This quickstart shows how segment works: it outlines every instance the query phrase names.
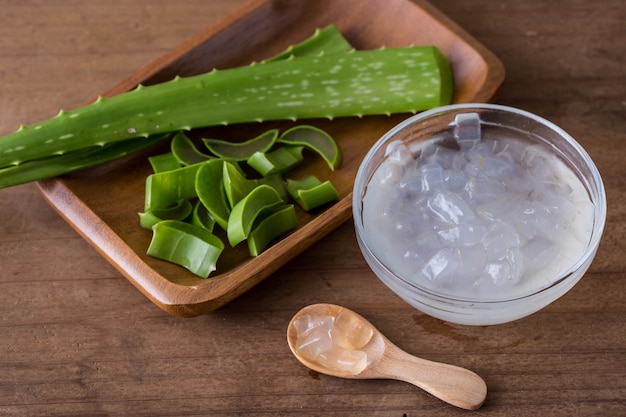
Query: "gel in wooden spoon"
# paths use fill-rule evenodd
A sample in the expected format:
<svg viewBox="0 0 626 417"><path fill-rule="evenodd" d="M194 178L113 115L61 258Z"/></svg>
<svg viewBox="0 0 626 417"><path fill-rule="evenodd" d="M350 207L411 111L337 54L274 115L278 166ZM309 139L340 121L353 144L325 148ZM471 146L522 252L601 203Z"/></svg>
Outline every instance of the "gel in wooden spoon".
<svg viewBox="0 0 626 417"><path fill-rule="evenodd" d="M479 409L486 397L487 387L482 378L473 372L456 366L430 361L413 356L403 351L392 343L368 321L356 313L346 308L330 304L315 304L303 308L292 319L289 325L287 335L289 347L300 362L314 371L337 377L357 379L395 379L414 384L438 398L460 408L471 410Z"/></svg>

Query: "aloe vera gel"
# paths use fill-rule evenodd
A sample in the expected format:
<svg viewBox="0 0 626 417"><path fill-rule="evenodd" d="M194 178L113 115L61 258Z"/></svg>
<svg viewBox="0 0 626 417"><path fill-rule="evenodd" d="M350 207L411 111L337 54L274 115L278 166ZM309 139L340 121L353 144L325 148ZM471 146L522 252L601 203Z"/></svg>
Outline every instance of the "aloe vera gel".
<svg viewBox="0 0 626 417"><path fill-rule="evenodd" d="M422 141L390 141L385 148L386 157L372 175L363 198L363 228L365 237L374 255L406 281L429 291L458 299L498 300L525 296L555 283L575 267L588 248L592 233L595 207L580 174L550 144L531 138L532 134L481 121L480 113L457 114L446 130Z"/></svg>

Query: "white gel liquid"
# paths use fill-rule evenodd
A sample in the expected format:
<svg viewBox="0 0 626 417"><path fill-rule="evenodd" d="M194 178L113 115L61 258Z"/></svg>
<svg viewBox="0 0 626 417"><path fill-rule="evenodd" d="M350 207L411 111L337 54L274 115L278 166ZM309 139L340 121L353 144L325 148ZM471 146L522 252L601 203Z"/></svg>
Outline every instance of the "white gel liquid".
<svg viewBox="0 0 626 417"><path fill-rule="evenodd" d="M418 285L453 296L498 298L519 295L548 285L577 261L589 242L593 224L593 205L581 181L563 162L539 145L531 145L512 138L484 139L460 143L456 149L435 144L417 144L418 149L409 149L400 142L391 143L387 149L388 158L378 167L369 184L363 202L364 231L375 255L398 274Z"/></svg>

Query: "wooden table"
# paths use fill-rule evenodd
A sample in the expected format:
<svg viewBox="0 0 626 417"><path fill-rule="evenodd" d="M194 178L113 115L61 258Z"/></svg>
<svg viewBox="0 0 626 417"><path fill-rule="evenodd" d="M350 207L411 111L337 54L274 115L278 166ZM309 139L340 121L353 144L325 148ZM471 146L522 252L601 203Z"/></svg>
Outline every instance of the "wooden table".
<svg viewBox="0 0 626 417"><path fill-rule="evenodd" d="M626 415L626 226L626 122L626 8L621 0L586 1L432 0L438 7L501 58L508 73L497 102L530 110L562 126L583 144L596 162L605 182L609 209L606 230L596 258L586 276L573 290L541 312L513 323L487 327L458 326L428 317L398 299L372 275L357 248L352 224L348 222L246 294L216 312L190 319L175 318L160 310L134 288L44 202L33 184L0 190L0 415L23 416L179 415L234 416L418 416L468 415L404 383L393 381L357 381L337 379L308 371L292 357L285 340L286 325L294 313L305 305L320 301L347 305L367 317L403 349L423 357L467 367L482 375L490 388L487 401L477 414L529 416ZM110 0L103 2L72 0L0 0L0 134L53 115L60 109L78 107L187 38L242 5L244 0Z"/></svg>

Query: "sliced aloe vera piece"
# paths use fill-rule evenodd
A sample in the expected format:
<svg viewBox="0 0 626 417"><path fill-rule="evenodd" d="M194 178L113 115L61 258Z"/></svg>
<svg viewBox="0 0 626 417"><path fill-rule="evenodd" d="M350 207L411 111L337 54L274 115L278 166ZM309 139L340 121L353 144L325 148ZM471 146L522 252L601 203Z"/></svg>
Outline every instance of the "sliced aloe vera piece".
<svg viewBox="0 0 626 417"><path fill-rule="evenodd" d="M184 222L173 220L166 220L156 224L153 228L153 236L147 251L147 255L183 266L193 273L206 279L216 268L217 261L224 248L223 242L216 236L210 232L201 228Z"/></svg>
<svg viewBox="0 0 626 417"><path fill-rule="evenodd" d="M223 166L223 184L226 196L231 208L233 207L251 191L258 185L255 180L247 179L244 174L239 171L234 165L226 161Z"/></svg>
<svg viewBox="0 0 626 417"><path fill-rule="evenodd" d="M251 191L247 196L234 206L228 219L227 235L229 242L233 247L247 238L255 221L258 217L263 215L264 212L284 203L282 198L274 188L268 185L260 185Z"/></svg>
<svg viewBox="0 0 626 417"><path fill-rule="evenodd" d="M276 141L286 144L297 146L303 146L319 154L327 163L332 170L339 168L343 159L341 150L334 139L326 132L313 126L307 125L300 125L287 130Z"/></svg>
<svg viewBox="0 0 626 417"><path fill-rule="evenodd" d="M275 239L293 229L297 227L297 221L293 203L288 205L280 206L262 219L258 219L253 226L247 240L250 256L257 256L269 246Z"/></svg>
<svg viewBox="0 0 626 417"><path fill-rule="evenodd" d="M201 227L208 231L212 232L216 223L215 218L211 214L206 207L202 202L198 200L194 206L191 215L190 223L196 226Z"/></svg>
<svg viewBox="0 0 626 417"><path fill-rule="evenodd" d="M338 200L339 196L337 191L330 181L322 182L314 176L310 176L302 180L287 180L287 191L302 209L306 211L310 211L321 206Z"/></svg>
<svg viewBox="0 0 626 417"><path fill-rule="evenodd" d="M163 154L151 156L148 159L154 173L158 173L172 170L176 169L181 168L181 165L175 157L171 152L168 152Z"/></svg>
<svg viewBox="0 0 626 417"><path fill-rule="evenodd" d="M153 210L157 208L165 208L177 204L182 200L188 200L197 197L195 182L197 172L203 164L196 164L168 171L161 172L149 175L146 180L145 205L145 210Z"/></svg>
<svg viewBox="0 0 626 417"><path fill-rule="evenodd" d="M303 161L303 146L284 145L274 150L267 152L257 152L250 157L247 161L247 164L260 174L264 176L275 174L282 174L288 172Z"/></svg>
<svg viewBox="0 0 626 417"><path fill-rule="evenodd" d="M265 152L273 146L278 137L278 129L272 129L263 133L256 137L243 142L234 142L217 139L203 139L203 142L210 152L219 157L232 159L238 161L245 161L251 157L256 152Z"/></svg>
<svg viewBox="0 0 626 417"><path fill-rule="evenodd" d="M189 217L193 210L193 206L189 200L181 200L179 203L171 207L163 208L157 208L140 213L139 212L140 221L140 225L146 229L150 229L157 223L164 220L178 220L182 221Z"/></svg>
<svg viewBox="0 0 626 417"><path fill-rule="evenodd" d="M214 159L200 165L195 178L194 184L197 196L220 227L227 231L228 220L231 210L226 198L223 181L223 172L226 162L221 159Z"/></svg>
<svg viewBox="0 0 626 417"><path fill-rule="evenodd" d="M185 166L207 161L207 160L212 159L212 156L200 152L188 136L184 132L180 131L172 138L171 145L171 152L172 154L180 164Z"/></svg>

